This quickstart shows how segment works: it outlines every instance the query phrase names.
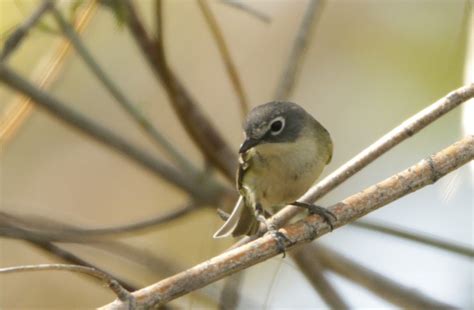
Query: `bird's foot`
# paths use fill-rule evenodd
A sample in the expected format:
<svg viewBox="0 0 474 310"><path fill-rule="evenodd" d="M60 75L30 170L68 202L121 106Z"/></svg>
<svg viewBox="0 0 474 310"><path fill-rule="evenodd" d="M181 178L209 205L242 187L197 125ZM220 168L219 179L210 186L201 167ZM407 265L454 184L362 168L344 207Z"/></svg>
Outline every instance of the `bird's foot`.
<svg viewBox="0 0 474 310"><path fill-rule="evenodd" d="M270 235L276 240L277 244L277 248L279 252L283 254L283 258L287 257L286 256L286 247L285 242L291 243L291 240L284 234L278 230L276 226L271 224L263 215L259 215L258 217L257 215L257 220L265 225L267 229L267 231L264 235L268 234Z"/></svg>
<svg viewBox="0 0 474 310"><path fill-rule="evenodd" d="M296 205L295 206L304 208L308 210L309 214L316 214L322 217L327 223L330 227L331 232L332 231L334 227L333 226L333 221L337 221L337 217L330 211L320 206L308 203L295 201L297 202L292 203L292 205Z"/></svg>

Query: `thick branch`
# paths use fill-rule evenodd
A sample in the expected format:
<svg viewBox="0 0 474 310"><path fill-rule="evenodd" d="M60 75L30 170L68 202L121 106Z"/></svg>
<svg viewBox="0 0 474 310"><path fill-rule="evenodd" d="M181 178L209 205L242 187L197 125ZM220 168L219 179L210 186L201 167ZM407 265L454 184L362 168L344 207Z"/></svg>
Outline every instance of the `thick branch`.
<svg viewBox="0 0 474 310"><path fill-rule="evenodd" d="M403 141L412 136L442 116L466 101L474 97L474 84L470 84L462 87L450 93L416 114L392 130L368 147L354 157L308 190L305 195L298 200L312 203L325 195L333 189L348 179L359 171ZM300 208L290 205L281 210L270 219L270 222L277 227L281 227L302 210ZM243 238L233 246L236 247L255 239L255 236Z"/></svg>
<svg viewBox="0 0 474 310"><path fill-rule="evenodd" d="M474 136L468 136L463 139L413 166L330 207L329 210L335 214L338 220L334 224L335 228L345 225L399 198L435 182L440 178L470 161L474 158ZM133 293L137 301L137 305L141 307L157 306L218 280L232 273L242 270L279 254L279 246L273 235L267 234L261 238L235 249L231 250L164 280ZM329 232L331 228L317 215L312 215L294 224L287 226L280 230L287 236L286 247L290 248L296 245L308 242ZM104 309L124 309L124 303L117 301L104 307Z"/></svg>

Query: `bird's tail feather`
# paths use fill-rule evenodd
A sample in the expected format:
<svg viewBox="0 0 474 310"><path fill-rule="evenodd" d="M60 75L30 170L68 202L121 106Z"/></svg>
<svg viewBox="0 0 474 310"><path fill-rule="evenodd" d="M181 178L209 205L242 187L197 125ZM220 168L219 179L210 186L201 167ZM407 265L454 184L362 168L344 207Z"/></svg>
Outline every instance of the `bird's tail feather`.
<svg viewBox="0 0 474 310"><path fill-rule="evenodd" d="M212 237L217 238L221 238L231 236L231 235L235 237L243 235L252 235L257 232L259 227L259 223L256 218L254 213L251 208L246 205L244 198L240 196L231 214L227 220Z"/></svg>

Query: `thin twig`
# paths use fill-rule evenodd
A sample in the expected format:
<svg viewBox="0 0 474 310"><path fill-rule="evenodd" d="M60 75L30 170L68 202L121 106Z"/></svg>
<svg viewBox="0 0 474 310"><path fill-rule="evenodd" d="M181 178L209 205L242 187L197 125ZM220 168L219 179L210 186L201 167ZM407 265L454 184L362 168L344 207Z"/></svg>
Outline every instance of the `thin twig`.
<svg viewBox="0 0 474 310"><path fill-rule="evenodd" d="M36 265L27 265L12 267L0 268L0 273L6 274L11 273L33 271L49 271L54 270L67 271L79 273L88 275L96 278L100 280L108 286L116 295L121 301L127 304L127 308L135 303L134 296L120 285L116 280L112 278L107 274L97 269L89 267L77 265L67 264L40 264Z"/></svg>
<svg viewBox="0 0 474 310"><path fill-rule="evenodd" d="M353 226L383 233L428 245L455 253L465 256L469 258L474 258L474 249L469 247L456 244L447 241L441 240L438 238L421 233L423 232L418 232L408 231L401 228L391 226L384 224L377 223L373 221L364 220L360 220L352 223Z"/></svg>
<svg viewBox="0 0 474 310"><path fill-rule="evenodd" d="M227 144L219 132L205 115L187 90L168 66L165 57L163 42L151 40L137 12L133 2L129 0L122 0L127 9L127 17L126 22L129 29L153 71L158 81L162 83L169 99L176 113L185 129L206 159L213 164L230 180L234 181L234 177L237 166L237 156Z"/></svg>
<svg viewBox="0 0 474 310"><path fill-rule="evenodd" d="M143 150L138 148L110 130L82 115L54 97L42 91L24 79L4 64L0 62L0 81L12 88L32 98L36 103L54 116L84 133L101 143L132 159L137 163L174 185L188 193L199 201L206 201L210 202L215 201L222 189L218 183L193 180L182 174L173 167L161 161Z"/></svg>
<svg viewBox="0 0 474 310"><path fill-rule="evenodd" d="M177 162L179 166L193 177L197 177L198 171L189 160L168 141L157 129L140 109L137 105L132 102L120 89L105 72L94 58L72 26L68 22L57 8L53 5L51 10L54 17L64 34L70 41L81 58L102 84L139 126L146 135L148 137L167 154L170 159Z"/></svg>
<svg viewBox="0 0 474 310"><path fill-rule="evenodd" d="M234 7L247 13L266 23L270 23L271 21L271 17L266 14L238 0L222 0L223 3L230 6Z"/></svg>
<svg viewBox="0 0 474 310"><path fill-rule="evenodd" d="M305 246L297 249L291 253L291 256L303 274L322 298L330 309L349 309L349 307L327 278L324 272L324 266L322 266L317 257L307 250L310 246Z"/></svg>
<svg viewBox="0 0 474 310"><path fill-rule="evenodd" d="M50 242L38 240L24 240L33 246L42 250L55 257L56 259L58 258L70 264L79 265L91 268L98 270L107 275L111 278L116 279L122 287L129 291L136 291L137 287L129 283L125 280L119 278L93 265L85 260L70 252Z"/></svg>
<svg viewBox="0 0 474 310"><path fill-rule="evenodd" d="M224 36L218 23L207 1L205 0L198 0L198 4L213 35L215 41L217 45L221 56L224 63L229 77L232 83L235 92L239 100L240 110L243 119L247 115L249 108L249 104L240 78L236 67L233 61L228 47L225 41Z"/></svg>
<svg viewBox="0 0 474 310"><path fill-rule="evenodd" d="M423 295L417 290L395 282L389 278L375 272L349 259L330 249L319 244L317 245L314 243L305 247L320 262L328 269L352 281L361 285L382 298L404 309L452 309L456 307L434 300L430 297Z"/></svg>
<svg viewBox="0 0 474 310"><path fill-rule="evenodd" d="M337 220L334 224L334 228L338 228L351 222L391 202L430 184L432 184L445 175L474 159L474 136L468 136L411 167L332 206L328 209L337 216ZM218 280L235 272L242 270L279 254L281 245L272 234L267 234L260 238L235 249L226 252L209 260L180 273L133 293L139 306L148 307L155 307ZM287 249L310 241L320 237L330 231L330 226L317 215L312 215L280 230L286 237L284 242ZM102 309L123 309L123 303L116 301L106 306Z"/></svg>
<svg viewBox="0 0 474 310"><path fill-rule="evenodd" d="M24 20L22 24L15 29L9 36L5 42L2 51L0 55L0 61L6 61L9 55L17 48L18 48L30 30L32 28L36 25L45 12L47 12L51 7L51 3L47 2L42 2L29 17Z"/></svg>
<svg viewBox="0 0 474 310"><path fill-rule="evenodd" d="M298 201L303 201L311 203L319 199L362 169L394 147L415 134L442 116L469 99L474 97L474 84L470 84L453 91L447 95L411 117L379 139L336 170L308 190ZM287 206L271 217L270 222L277 227L281 227L302 210L294 206ZM255 236L243 238L233 246L236 247L255 239Z"/></svg>
<svg viewBox="0 0 474 310"><path fill-rule="evenodd" d="M311 32L318 18L316 18L322 9L323 4L323 0L310 0L305 11L305 13L293 44L288 61L282 74L275 92L275 99L280 100L287 100L291 95L295 85L299 71L303 61L305 52L307 48L311 36Z"/></svg>

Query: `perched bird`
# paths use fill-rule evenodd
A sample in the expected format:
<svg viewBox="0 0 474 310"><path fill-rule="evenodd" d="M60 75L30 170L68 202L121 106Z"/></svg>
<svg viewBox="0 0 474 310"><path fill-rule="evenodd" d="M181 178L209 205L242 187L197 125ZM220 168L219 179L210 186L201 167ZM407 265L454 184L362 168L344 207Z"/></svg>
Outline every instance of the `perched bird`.
<svg viewBox="0 0 474 310"><path fill-rule="evenodd" d="M224 225L214 234L214 238L230 236L252 235L258 232L260 222L267 224L265 214L269 214L272 207L282 206L290 204L306 208L312 213L320 214L332 227L331 217L335 217L332 213L322 207L297 201L317 179L331 159L333 146L329 133L325 128L300 106L294 103L275 101L258 106L251 110L244 124L245 140L240 147L239 154L239 167L237 173L237 186L240 196L234 209ZM270 232L276 228L266 226Z"/></svg>

